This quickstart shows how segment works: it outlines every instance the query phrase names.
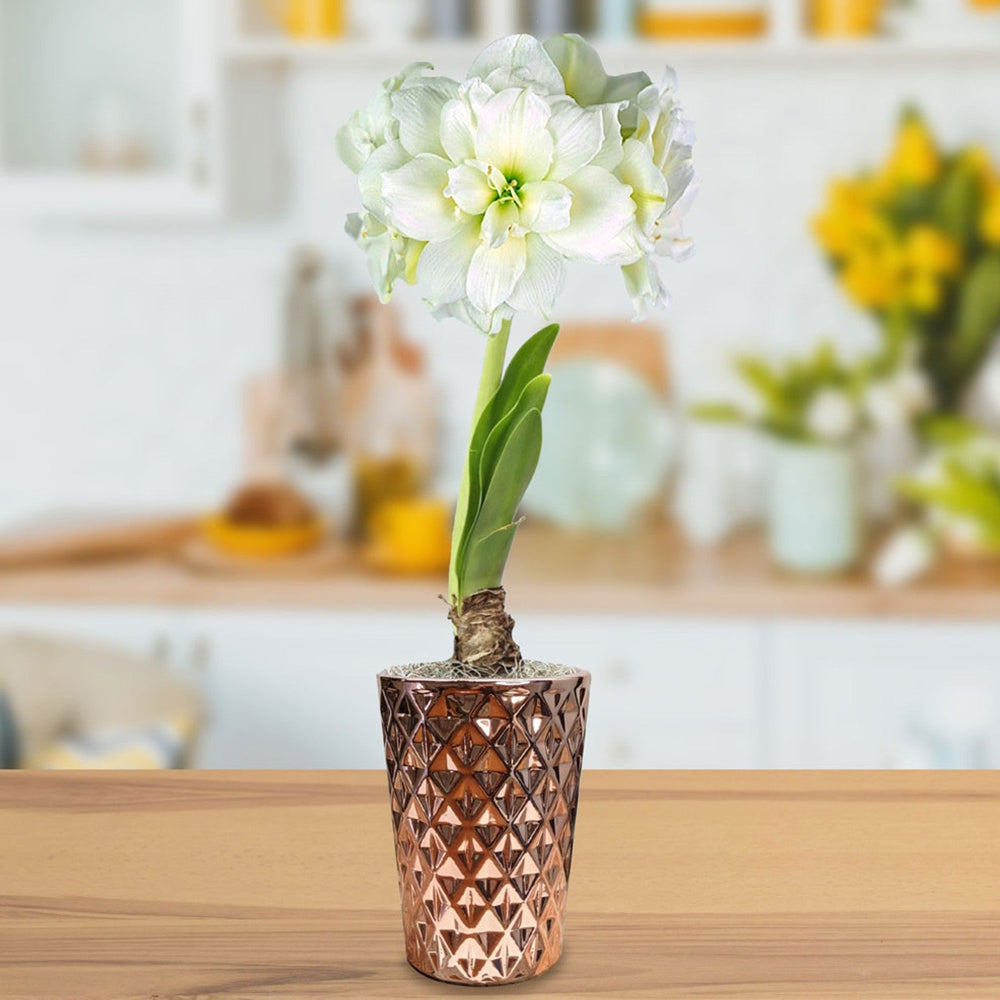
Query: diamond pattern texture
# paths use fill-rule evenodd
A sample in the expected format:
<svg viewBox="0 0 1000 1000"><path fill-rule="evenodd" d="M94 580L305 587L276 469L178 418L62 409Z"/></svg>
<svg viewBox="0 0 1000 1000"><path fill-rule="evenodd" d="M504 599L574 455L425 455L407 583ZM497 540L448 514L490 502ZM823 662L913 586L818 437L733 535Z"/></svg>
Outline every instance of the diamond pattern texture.
<svg viewBox="0 0 1000 1000"><path fill-rule="evenodd" d="M560 956L591 675L582 671L554 678L525 681L453 681L408 679L382 674L378 678L407 957L416 970L443 981L471 985L491 985L521 981L551 967Z"/></svg>

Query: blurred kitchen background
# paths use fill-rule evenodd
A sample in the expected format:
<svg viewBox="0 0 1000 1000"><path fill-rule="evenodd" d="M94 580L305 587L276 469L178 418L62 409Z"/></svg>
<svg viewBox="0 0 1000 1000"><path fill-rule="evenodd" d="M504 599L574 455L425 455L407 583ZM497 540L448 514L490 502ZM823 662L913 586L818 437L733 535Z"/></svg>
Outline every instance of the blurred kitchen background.
<svg viewBox="0 0 1000 1000"><path fill-rule="evenodd" d="M543 457L508 572L509 605L527 655L589 668L595 676L586 761L592 767L987 767L1000 762L1000 364L991 352L1000 317L1000 2L986 0L0 0L0 762L12 766L381 767L375 671L389 665L450 655L445 604L448 529L483 343L454 321L435 322L408 286L385 308L372 299L364 259L342 228L357 201L356 180L335 154L335 131L391 75L418 58L459 77L485 40L516 31L580 31L598 42L609 71L677 69L686 113L698 124L695 161L702 188L688 221L696 255L665 270L671 309L635 325L617 273L579 268L562 294ZM522 340L540 324L521 318L513 336Z"/></svg>

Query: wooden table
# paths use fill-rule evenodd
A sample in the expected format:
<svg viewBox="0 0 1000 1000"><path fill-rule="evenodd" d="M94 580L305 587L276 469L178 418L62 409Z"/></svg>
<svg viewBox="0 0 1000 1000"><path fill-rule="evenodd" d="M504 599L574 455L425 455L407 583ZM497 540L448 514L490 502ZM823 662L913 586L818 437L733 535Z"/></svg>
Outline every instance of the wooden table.
<svg viewBox="0 0 1000 1000"><path fill-rule="evenodd" d="M568 942L561 964L537 981L504 990L504 997L736 998L830 1000L1000 997L1000 774L895 772L585 772L569 907ZM94 1000L190 998L405 998L463 994L412 973L403 957L384 778L379 772L271 772L61 773L0 772L0 996L5 1000Z"/></svg>
<svg viewBox="0 0 1000 1000"><path fill-rule="evenodd" d="M927 578L907 587L886 589L873 582L864 568L834 577L804 578L773 567L762 532L746 530L713 547L700 547L685 541L677 526L669 523L621 537L586 535L533 526L521 529L504 579L515 619L523 612L578 614L869 617L997 621L1000 616L1000 561L951 558L942 562ZM329 575L290 579L254 579L198 574L177 563L162 559L142 559L112 563L0 571L0 602L372 610L440 612L437 595L446 592L445 579L381 577L365 571L356 561Z"/></svg>

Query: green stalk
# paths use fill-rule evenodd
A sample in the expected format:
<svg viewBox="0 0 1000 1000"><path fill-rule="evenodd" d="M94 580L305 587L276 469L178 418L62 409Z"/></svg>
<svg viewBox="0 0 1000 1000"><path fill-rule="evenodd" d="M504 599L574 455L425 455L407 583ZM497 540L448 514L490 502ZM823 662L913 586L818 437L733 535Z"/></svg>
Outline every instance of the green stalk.
<svg viewBox="0 0 1000 1000"><path fill-rule="evenodd" d="M511 323L509 319L503 321L499 331L487 340L483 363L470 431L470 444L480 417L499 387L503 373ZM460 603L466 595L461 593L456 564L460 540L465 529L470 488L470 475L469 458L467 454L456 508L452 539L449 574L449 596Z"/></svg>

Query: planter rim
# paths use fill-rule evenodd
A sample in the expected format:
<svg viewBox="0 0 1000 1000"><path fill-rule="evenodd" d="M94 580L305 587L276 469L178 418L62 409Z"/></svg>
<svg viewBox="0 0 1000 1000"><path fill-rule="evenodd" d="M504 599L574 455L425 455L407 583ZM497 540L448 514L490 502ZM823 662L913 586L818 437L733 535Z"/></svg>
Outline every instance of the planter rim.
<svg viewBox="0 0 1000 1000"><path fill-rule="evenodd" d="M468 678L457 677L449 678L427 678L402 676L391 672L390 668L378 672L377 677L379 681L399 682L408 687L442 688L449 687L486 687L513 688L570 681L583 678L590 682L592 676L588 670L578 669L556 675L516 678L494 677Z"/></svg>

